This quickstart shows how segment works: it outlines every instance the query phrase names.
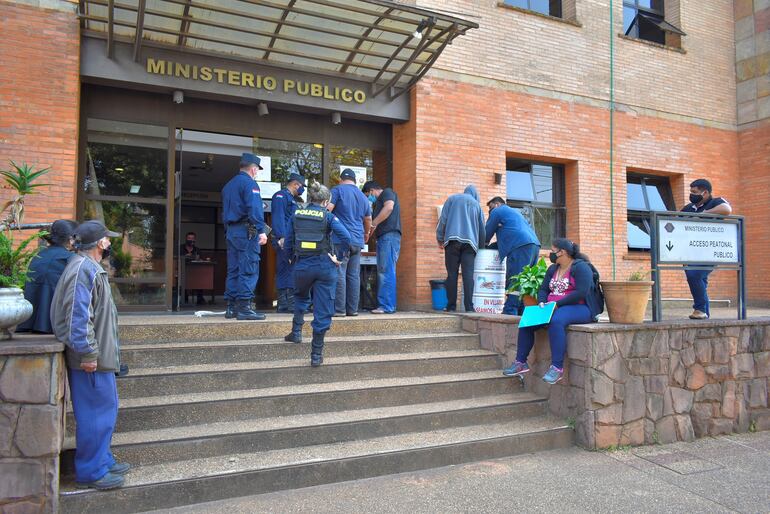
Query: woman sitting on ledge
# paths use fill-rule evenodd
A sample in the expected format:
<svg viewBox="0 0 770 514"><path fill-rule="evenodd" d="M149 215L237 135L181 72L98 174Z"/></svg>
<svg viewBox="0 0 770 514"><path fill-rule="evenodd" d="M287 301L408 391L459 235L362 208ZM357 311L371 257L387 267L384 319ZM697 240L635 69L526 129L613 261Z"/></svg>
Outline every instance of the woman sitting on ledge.
<svg viewBox="0 0 770 514"><path fill-rule="evenodd" d="M545 302L556 302L556 308L548 325L543 325L520 328L518 334L517 358L511 366L502 372L507 376L522 376L530 371L527 361L528 356L534 345L536 330L547 326L552 356L552 364L542 379L551 385L559 382L563 376L563 364L566 351L566 329L569 324L585 324L593 322L603 309L594 286L594 268L587 257L579 252L579 246L568 239L561 238L553 241L550 257L552 263L547 272L538 293L539 306L543 309Z"/></svg>

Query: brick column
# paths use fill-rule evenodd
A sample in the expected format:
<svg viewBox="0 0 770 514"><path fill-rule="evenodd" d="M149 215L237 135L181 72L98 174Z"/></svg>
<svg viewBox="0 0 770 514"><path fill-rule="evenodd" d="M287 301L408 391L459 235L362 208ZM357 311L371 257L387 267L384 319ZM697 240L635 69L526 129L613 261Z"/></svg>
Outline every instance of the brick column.
<svg viewBox="0 0 770 514"><path fill-rule="evenodd" d="M64 412L65 366L63 356L63 345L50 336L16 336L13 340L0 343L0 513L50 513L58 511L59 478L59 459L64 431Z"/></svg>

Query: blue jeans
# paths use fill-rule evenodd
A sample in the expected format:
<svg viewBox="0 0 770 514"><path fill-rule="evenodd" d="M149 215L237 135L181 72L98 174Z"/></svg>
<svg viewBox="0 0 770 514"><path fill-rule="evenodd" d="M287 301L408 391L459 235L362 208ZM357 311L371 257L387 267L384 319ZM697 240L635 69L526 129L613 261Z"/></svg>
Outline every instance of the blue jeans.
<svg viewBox="0 0 770 514"><path fill-rule="evenodd" d="M566 329L569 324L585 324L593 322L590 311L585 304L567 305L556 309L549 324L530 327L519 328L516 360L522 363L526 363L529 354L534 346L536 330L547 327L552 357L552 365L558 368L563 368L564 359L566 351Z"/></svg>
<svg viewBox="0 0 770 514"><path fill-rule="evenodd" d="M229 301L240 300L249 301L254 298L254 294L258 280L260 249L258 242L258 238L248 239L245 226L228 227L226 236L227 252L227 273L225 299Z"/></svg>
<svg viewBox="0 0 770 514"><path fill-rule="evenodd" d="M68 369L68 373L73 409L76 422L76 444L75 461L76 481L81 482L93 482L103 477L116 462L110 450L111 440L115 427L118 409L118 397L114 372L98 372L88 373L79 369Z"/></svg>
<svg viewBox="0 0 770 514"><path fill-rule="evenodd" d="M326 254L321 256L299 257L294 266L294 323L300 325L304 324L304 314L308 309L311 299L311 289L313 296L313 314L314 318L311 324L314 332L324 333L329 329L334 312L335 290L338 277L337 267Z"/></svg>
<svg viewBox="0 0 770 514"><path fill-rule="evenodd" d="M514 249L507 256L500 256L506 258L506 288L510 287L511 279L514 275L520 274L525 265L533 266L537 261L540 249L539 245L531 244L527 244ZM506 295L506 299L502 314L521 315L522 303L519 295Z"/></svg>
<svg viewBox="0 0 770 514"><path fill-rule="evenodd" d="M712 270L685 270L688 284L694 301L693 306L694 309L710 315L709 304L709 300L707 292L708 284L708 278Z"/></svg>
<svg viewBox="0 0 770 514"><path fill-rule="evenodd" d="M395 311L397 299L396 290L396 264L399 257L401 241L401 234L395 231L391 231L379 236L377 240L377 255L378 289L377 297L379 308L388 313Z"/></svg>
<svg viewBox="0 0 770 514"><path fill-rule="evenodd" d="M335 311L338 313L351 313L358 312L360 293L360 247L351 245L349 256L344 259L338 269L338 278L336 287L335 302Z"/></svg>

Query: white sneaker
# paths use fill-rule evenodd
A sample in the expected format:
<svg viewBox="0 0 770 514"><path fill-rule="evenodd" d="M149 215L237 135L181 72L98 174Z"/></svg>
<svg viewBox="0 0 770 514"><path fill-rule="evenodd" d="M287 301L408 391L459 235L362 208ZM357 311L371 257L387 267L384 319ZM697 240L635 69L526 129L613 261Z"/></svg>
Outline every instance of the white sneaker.
<svg viewBox="0 0 770 514"><path fill-rule="evenodd" d="M704 320L709 318L708 314L704 312L698 310L694 310L692 314L690 314L689 318L695 320Z"/></svg>

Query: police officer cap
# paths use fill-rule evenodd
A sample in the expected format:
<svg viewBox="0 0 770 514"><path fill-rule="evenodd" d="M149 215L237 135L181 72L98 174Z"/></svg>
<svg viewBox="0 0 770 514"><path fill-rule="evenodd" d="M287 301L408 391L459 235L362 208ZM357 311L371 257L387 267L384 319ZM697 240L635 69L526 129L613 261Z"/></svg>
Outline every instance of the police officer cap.
<svg viewBox="0 0 770 514"><path fill-rule="evenodd" d="M259 165L261 161L259 157L251 153L244 152L241 157L241 166L246 166L254 164L261 170L265 169Z"/></svg>
<svg viewBox="0 0 770 514"><path fill-rule="evenodd" d="M288 182L296 181L297 182L303 186L305 186L305 179L302 175L295 173L291 173L289 177Z"/></svg>
<svg viewBox="0 0 770 514"><path fill-rule="evenodd" d="M79 225L75 231L74 235L77 243L81 245L87 245L98 241L105 237L118 237L120 234L107 229L103 223L97 220L90 220Z"/></svg>
<svg viewBox="0 0 770 514"><path fill-rule="evenodd" d="M341 180L350 180L355 181L356 179L356 175L354 171L349 168L347 168L342 171L340 176Z"/></svg>

